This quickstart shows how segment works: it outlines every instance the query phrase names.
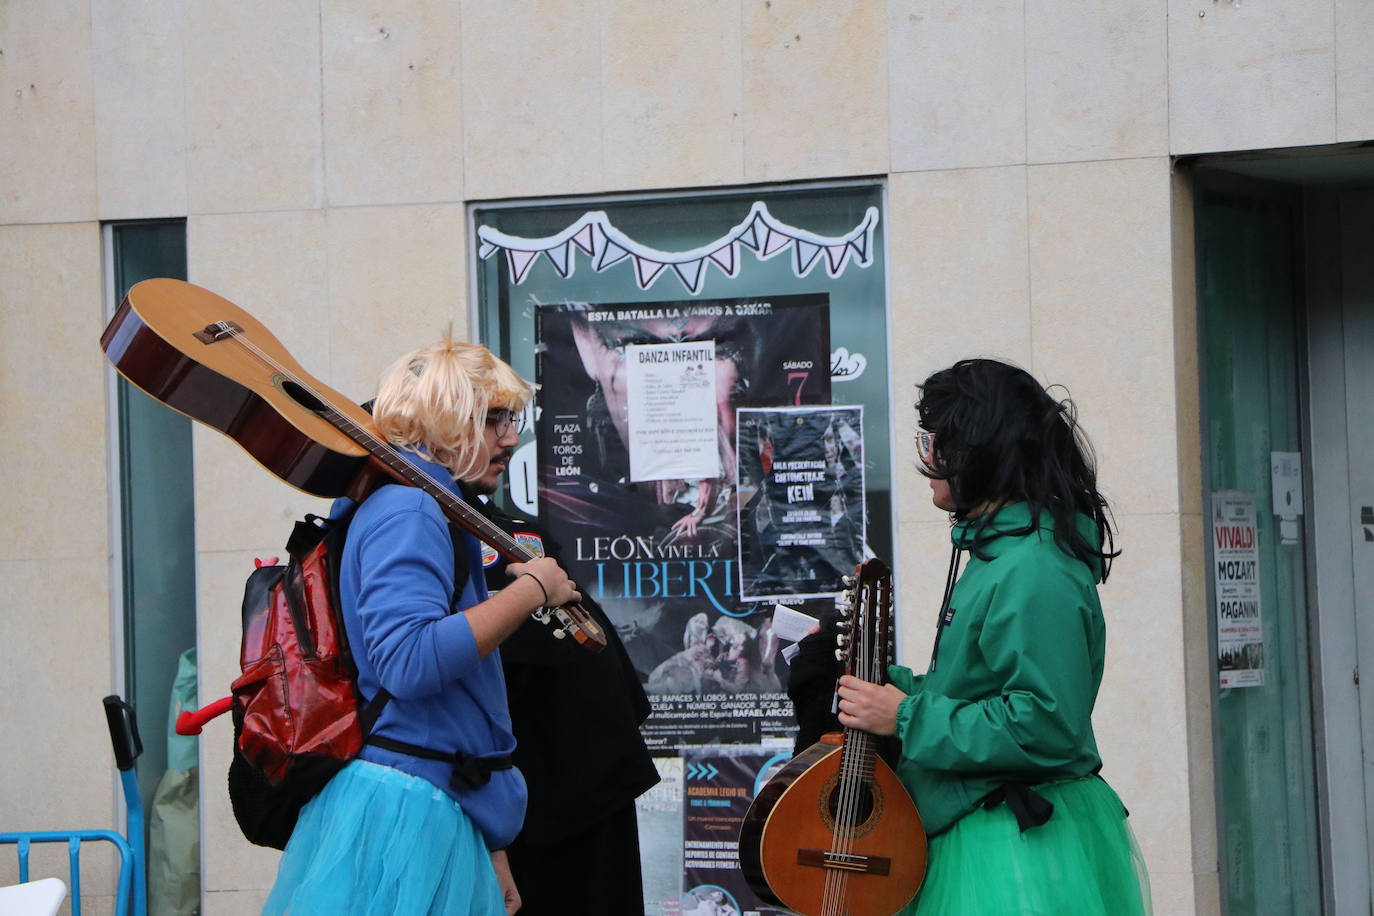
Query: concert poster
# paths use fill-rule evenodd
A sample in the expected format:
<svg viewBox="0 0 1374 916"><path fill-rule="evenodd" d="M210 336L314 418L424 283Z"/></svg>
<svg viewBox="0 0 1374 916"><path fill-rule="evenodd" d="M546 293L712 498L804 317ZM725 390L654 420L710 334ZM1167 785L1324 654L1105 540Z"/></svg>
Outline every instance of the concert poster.
<svg viewBox="0 0 1374 916"><path fill-rule="evenodd" d="M563 547L563 562L575 581L607 611L649 692L654 712L644 726L645 740L656 755L673 755L683 746L746 744L790 736L795 731L777 639L771 635L772 604L744 600L740 592L738 414L741 409L770 409L828 405L831 399L829 309L826 293L772 297L634 303L545 305L536 309L537 466L539 517Z"/></svg>
<svg viewBox="0 0 1374 916"><path fill-rule="evenodd" d="M862 558L865 541L865 509L863 411L861 406L740 409L737 416L739 562L740 594L742 601L788 601L837 595L843 591L842 577L851 574Z"/></svg>
<svg viewBox="0 0 1374 916"><path fill-rule="evenodd" d="M1262 687L1264 683L1264 641L1263 637L1260 557L1254 495L1247 491L1217 491L1212 494L1213 522L1214 591L1216 604L1218 671L1220 689Z"/></svg>

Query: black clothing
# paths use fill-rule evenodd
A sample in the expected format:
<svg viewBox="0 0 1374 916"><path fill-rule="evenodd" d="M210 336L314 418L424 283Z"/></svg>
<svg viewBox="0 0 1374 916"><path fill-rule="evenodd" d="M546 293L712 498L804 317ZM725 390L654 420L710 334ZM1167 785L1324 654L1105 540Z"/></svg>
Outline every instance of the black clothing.
<svg viewBox="0 0 1374 916"><path fill-rule="evenodd" d="M522 833L506 851L522 901L518 916L553 916L642 916L645 912L635 804L631 800L570 840L549 845L532 844Z"/></svg>
<svg viewBox="0 0 1374 916"><path fill-rule="evenodd" d="M555 639L551 627L529 619L500 646L516 746L513 758L528 783L529 803L524 826L508 854L516 884L523 898L522 916L569 912L568 901L587 901L589 914L619 914L619 905L603 909L598 901L625 900L624 913L643 914L634 800L660 780L638 727L650 713L650 703L615 629L600 607L584 593L582 606L600 622L609 643L599 654L580 648L572 638ZM490 503L469 501L508 534L537 536L546 555L558 559L560 547L536 521L509 516ZM492 592L510 583L505 560L499 557L484 572ZM591 859L602 852L615 857L602 863L607 873L599 874Z"/></svg>
<svg viewBox="0 0 1374 916"><path fill-rule="evenodd" d="M793 704L798 729L793 752L794 756L811 747L826 733L843 731L836 712L836 683L844 673L844 665L836 656L837 619L834 612L829 610L822 614L819 629L803 638L798 644L799 650L792 659L788 671L787 693ZM893 768L900 756L900 741L893 736L875 736L875 750Z"/></svg>
<svg viewBox="0 0 1374 916"><path fill-rule="evenodd" d="M797 652L791 660L788 670L787 693L793 704L798 727L794 748L794 756L812 746L824 733L842 731L834 709L836 684L843 671L843 663L835 657L837 629L834 611L827 611L821 618L820 628L800 641Z"/></svg>

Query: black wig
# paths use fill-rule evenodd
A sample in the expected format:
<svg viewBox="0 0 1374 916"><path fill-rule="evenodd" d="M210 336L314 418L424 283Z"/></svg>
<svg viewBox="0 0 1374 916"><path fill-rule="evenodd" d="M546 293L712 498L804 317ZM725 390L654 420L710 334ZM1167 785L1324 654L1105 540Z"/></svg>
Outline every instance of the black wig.
<svg viewBox="0 0 1374 916"><path fill-rule="evenodd" d="M1071 400L1056 401L1030 374L1019 368L991 359L967 359L931 375L922 386L917 408L921 428L934 434L934 449L923 475L949 481L956 520L973 520L973 541L975 546L995 512L973 515L980 509L1022 501L1029 503L1031 523L1021 535L1034 529L1043 510L1052 515L1054 540L1062 550L1096 570L1101 565L1101 580L1106 581L1115 552L1107 503L1098 491L1092 448L1078 424ZM1101 539L1095 545L1080 532L1074 517L1080 513L1094 520Z"/></svg>

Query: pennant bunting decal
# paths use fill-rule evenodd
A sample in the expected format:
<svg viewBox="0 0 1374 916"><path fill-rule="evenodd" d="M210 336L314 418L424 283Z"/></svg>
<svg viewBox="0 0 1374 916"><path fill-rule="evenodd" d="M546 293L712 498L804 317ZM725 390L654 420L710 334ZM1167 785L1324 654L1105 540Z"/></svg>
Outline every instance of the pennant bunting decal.
<svg viewBox="0 0 1374 916"><path fill-rule="evenodd" d="M758 236L758 226L756 221L751 217L745 224L743 229L737 239L747 247L756 252L760 251L760 244Z"/></svg>
<svg viewBox="0 0 1374 916"><path fill-rule="evenodd" d="M736 248L733 243L714 252L708 257L719 266L726 276L731 277L736 276Z"/></svg>
<svg viewBox="0 0 1374 916"><path fill-rule="evenodd" d="M509 269L514 283L518 285L523 281L530 266L538 255L539 251L526 251L514 249L506 249Z"/></svg>
<svg viewBox="0 0 1374 916"><path fill-rule="evenodd" d="M571 255L571 243L566 243L561 246L545 250L544 253L549 259L559 277L565 279L572 273L573 262Z"/></svg>
<svg viewBox="0 0 1374 916"><path fill-rule="evenodd" d="M827 261L827 272L832 277L838 276L841 270L846 254L851 247L847 244L841 245L831 245L825 246L826 257Z"/></svg>
<svg viewBox="0 0 1374 916"><path fill-rule="evenodd" d="M774 232L770 227L765 234L765 241L763 249L760 253L761 258L771 258L795 240L780 232Z"/></svg>
<svg viewBox="0 0 1374 916"><path fill-rule="evenodd" d="M629 252L622 248L606 241L602 248L600 256L596 262L595 270L599 272L616 263L628 256Z"/></svg>
<svg viewBox="0 0 1374 916"><path fill-rule="evenodd" d="M586 254L590 256L594 254L594 229L592 225L588 224L572 238L572 242Z"/></svg>
<svg viewBox="0 0 1374 916"><path fill-rule="evenodd" d="M637 283L641 289L647 289L666 265L662 263L658 263L639 257L635 257Z"/></svg>
<svg viewBox="0 0 1374 916"><path fill-rule="evenodd" d="M844 235L828 238L781 222L770 214L764 202L756 200L743 220L709 245L685 251L672 252L655 249L631 239L614 226L604 211L588 211L558 234L542 238L525 238L508 235L490 226L478 226L478 257L484 261L498 250L504 251L511 281L521 284L542 252L560 279L572 276L576 259L574 248L590 258L595 271L600 272L628 258L633 261L637 286L647 290L669 266L690 295L700 295L705 285L707 259L715 263L727 277L736 277L741 267L737 245L744 245L763 261L791 248L793 272L799 277L805 276L823 256L827 274L833 278L840 277L849 261L861 268L870 267L873 237L880 216L876 207L869 207L860 223Z"/></svg>
<svg viewBox="0 0 1374 916"><path fill-rule="evenodd" d="M700 290L704 274L705 260L691 261L673 265L674 270L678 275L688 292L694 295Z"/></svg>

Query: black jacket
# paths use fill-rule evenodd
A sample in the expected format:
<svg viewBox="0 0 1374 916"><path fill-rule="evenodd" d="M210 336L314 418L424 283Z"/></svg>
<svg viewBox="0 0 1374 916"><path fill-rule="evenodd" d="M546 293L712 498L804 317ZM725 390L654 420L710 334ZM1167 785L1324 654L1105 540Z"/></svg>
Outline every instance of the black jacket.
<svg viewBox="0 0 1374 916"><path fill-rule="evenodd" d="M822 615L819 629L799 642L799 650L790 663L787 693L793 704L798 730L794 746L794 755L799 754L817 742L824 733L842 731L836 712L836 683L844 673L844 665L835 656L837 630L835 613L828 611ZM877 737L874 747L893 768L900 758L901 744L895 736Z"/></svg>
<svg viewBox="0 0 1374 916"><path fill-rule="evenodd" d="M555 639L551 627L529 619L500 646L516 743L513 759L524 775L529 789L529 803L521 840L534 845L554 844L568 839L627 804L658 782L659 776L638 728L651 711L649 701L615 629L601 608L584 592L582 606L602 624L609 644L598 654L579 647L572 638ZM533 535L542 541L544 554L559 559L560 547L537 522L505 514L492 504L473 499L469 503L508 533ZM506 560L499 558L484 570L489 590L495 591L510 583Z"/></svg>

